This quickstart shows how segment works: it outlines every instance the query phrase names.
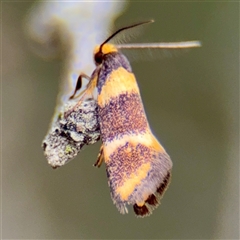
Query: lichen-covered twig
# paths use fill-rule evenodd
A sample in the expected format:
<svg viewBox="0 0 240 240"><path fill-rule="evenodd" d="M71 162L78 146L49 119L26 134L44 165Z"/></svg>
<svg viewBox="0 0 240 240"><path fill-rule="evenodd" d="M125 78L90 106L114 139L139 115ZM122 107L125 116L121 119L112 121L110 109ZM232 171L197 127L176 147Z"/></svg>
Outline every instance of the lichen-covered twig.
<svg viewBox="0 0 240 240"><path fill-rule="evenodd" d="M64 105L64 109L62 113L60 113L56 121L52 125L44 140L43 141L42 146L44 150L44 154L47 159L49 164L54 168L60 167L68 162L74 158L83 147L83 146L95 143L100 139L100 134L97 111L97 106L95 100L91 99L87 99L80 104L79 105L76 100L69 101ZM64 113L68 112L68 114Z"/></svg>

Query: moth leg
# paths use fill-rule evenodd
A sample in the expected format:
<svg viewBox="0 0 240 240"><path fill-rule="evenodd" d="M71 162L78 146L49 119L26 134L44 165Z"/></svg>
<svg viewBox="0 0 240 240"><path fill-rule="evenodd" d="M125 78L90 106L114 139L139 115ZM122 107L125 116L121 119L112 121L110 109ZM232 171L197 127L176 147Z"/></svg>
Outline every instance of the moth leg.
<svg viewBox="0 0 240 240"><path fill-rule="evenodd" d="M79 75L75 89L74 93L71 95L69 99L73 99L74 98L76 93L82 86L82 78L84 78L90 81L91 78L87 75L83 73Z"/></svg>
<svg viewBox="0 0 240 240"><path fill-rule="evenodd" d="M81 92L77 98L78 98L78 102L77 103L73 108L66 111L64 115L66 119L66 117L73 111L77 111L76 110L81 104L85 99L92 99L94 98L93 93L95 88L96 88L98 76L98 72L96 72L94 76L90 77L85 74L80 74L79 78L78 79L77 85L73 95L69 98L71 99L74 97L75 97L76 92L77 92L81 85L82 79L83 77L88 79L89 81L85 89Z"/></svg>
<svg viewBox="0 0 240 240"><path fill-rule="evenodd" d="M103 154L103 147L104 149L103 145L103 143L100 148L99 154L98 155L97 160L94 165L94 166L99 168L101 165L104 159Z"/></svg>

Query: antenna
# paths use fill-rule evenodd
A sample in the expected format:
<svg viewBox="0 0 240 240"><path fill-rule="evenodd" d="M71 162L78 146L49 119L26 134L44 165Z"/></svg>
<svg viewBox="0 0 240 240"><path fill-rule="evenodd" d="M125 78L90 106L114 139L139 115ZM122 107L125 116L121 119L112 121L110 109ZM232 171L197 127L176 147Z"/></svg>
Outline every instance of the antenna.
<svg viewBox="0 0 240 240"><path fill-rule="evenodd" d="M102 52L102 48L104 44L105 44L115 36L119 33L125 30L136 27L140 25L146 24L148 23L152 23L155 21L153 20L148 20L150 21L146 21L135 24L125 27L119 29L109 37L100 45L99 52Z"/></svg>
<svg viewBox="0 0 240 240"><path fill-rule="evenodd" d="M170 42L164 43L166 42L158 43L140 43L126 44L116 45L117 49L171 49L188 48L201 47L201 42L199 41L187 41L183 42Z"/></svg>

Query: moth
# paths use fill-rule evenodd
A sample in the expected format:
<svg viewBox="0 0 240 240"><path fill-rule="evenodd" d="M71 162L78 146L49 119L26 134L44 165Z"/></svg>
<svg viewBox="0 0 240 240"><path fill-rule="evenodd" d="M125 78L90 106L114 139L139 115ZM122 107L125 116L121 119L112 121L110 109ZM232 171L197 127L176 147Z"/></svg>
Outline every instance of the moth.
<svg viewBox="0 0 240 240"><path fill-rule="evenodd" d="M119 33L127 29L154 21L143 22L122 28L117 31L104 41L101 45L96 47L94 51L94 57L96 68L90 77L84 74L79 75L79 81L75 90L71 98L73 98L81 86L81 82L83 77L89 80L87 87L81 94L79 104L87 98L94 98L94 90L97 90L96 100L98 108L98 118L100 129L100 134L102 143L98 157L95 166L100 167L103 161L106 163L106 169L111 196L113 202L122 214L128 213L127 205L132 205L136 215L142 217L150 215L155 208L160 204L160 200L169 186L171 178L172 162L165 150L153 134L150 128L145 112L137 82L129 62L127 58L118 50L124 46L118 47L107 42ZM181 43L174 44L170 44L165 46L172 48L176 47L181 48ZM185 42L186 46L189 47L199 44L195 42ZM143 45L126 45L125 48L138 48ZM148 44L147 47L151 48L155 48L160 44Z"/></svg>

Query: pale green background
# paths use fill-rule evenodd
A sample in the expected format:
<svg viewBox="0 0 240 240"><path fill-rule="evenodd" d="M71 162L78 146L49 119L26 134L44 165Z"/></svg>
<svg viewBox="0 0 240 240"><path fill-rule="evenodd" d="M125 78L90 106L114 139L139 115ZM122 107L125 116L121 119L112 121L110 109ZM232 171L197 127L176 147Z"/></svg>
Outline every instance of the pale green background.
<svg viewBox="0 0 240 240"><path fill-rule="evenodd" d="M56 60L52 62L45 62L31 52L23 32L23 20L32 4L31 2L2 2L2 11L2 115L2 237L12 239L47 239L120 239L238 239L239 203L238 125L239 89L239 3L229 2L166 2L132 2L127 10L118 20L116 26L122 26L133 22L154 18L156 23L144 28L144 32L135 40L140 42L161 41L202 40L203 48L174 53L171 57L155 57L150 61L135 61L132 66L138 80L147 114L153 130L172 158L174 165L172 182L160 206L151 217L137 220L130 209L130 214L124 216L119 214L110 197L104 165L99 170L92 167L98 153L99 144L86 148L77 158L67 165L57 170L52 170L47 163L40 146L52 116L58 89L58 81L61 70L61 62Z"/></svg>

